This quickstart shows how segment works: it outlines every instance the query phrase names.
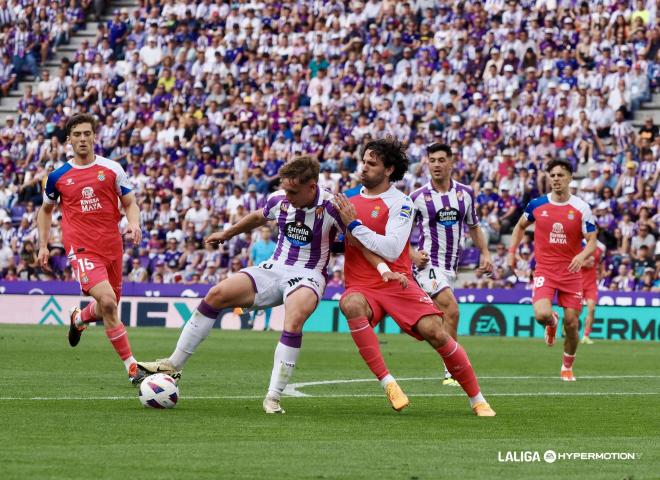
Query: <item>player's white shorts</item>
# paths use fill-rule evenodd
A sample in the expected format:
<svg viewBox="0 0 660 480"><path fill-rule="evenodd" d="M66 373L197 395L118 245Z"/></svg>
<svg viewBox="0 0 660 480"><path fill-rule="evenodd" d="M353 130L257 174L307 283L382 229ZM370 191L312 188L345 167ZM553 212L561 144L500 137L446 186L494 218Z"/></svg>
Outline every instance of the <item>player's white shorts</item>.
<svg viewBox="0 0 660 480"><path fill-rule="evenodd" d="M260 309L276 306L283 304L289 294L301 287L308 287L316 293L318 303L322 297L325 288L326 280L322 274L315 270L283 265L269 261L265 261L257 266L248 267L240 270L251 278L256 293L254 303L251 308Z"/></svg>
<svg viewBox="0 0 660 480"><path fill-rule="evenodd" d="M428 295L432 297L447 288L453 291L455 287L456 276L455 272L450 271L437 267L433 267L429 262L425 268L421 270L415 269L414 276L420 286Z"/></svg>

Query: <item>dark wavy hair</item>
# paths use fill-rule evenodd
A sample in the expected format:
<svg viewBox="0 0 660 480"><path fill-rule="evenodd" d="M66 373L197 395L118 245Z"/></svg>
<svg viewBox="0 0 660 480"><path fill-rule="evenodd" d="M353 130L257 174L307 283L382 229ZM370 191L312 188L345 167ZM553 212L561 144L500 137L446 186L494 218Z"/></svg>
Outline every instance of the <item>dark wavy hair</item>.
<svg viewBox="0 0 660 480"><path fill-rule="evenodd" d="M65 132L66 136L70 136L72 129L79 124L88 123L92 126L92 131L95 132L97 128L97 120L93 115L84 113L80 113L72 116L67 122L65 128Z"/></svg>
<svg viewBox="0 0 660 480"><path fill-rule="evenodd" d="M571 165L568 161L563 159L558 158L550 161L548 163L546 167L546 172L550 172L554 167L559 166L566 170L572 175L573 173L573 169Z"/></svg>
<svg viewBox="0 0 660 480"><path fill-rule="evenodd" d="M379 160L383 162L385 168L394 167L394 170L388 179L392 182L396 182L402 179L408 170L409 164L409 160L405 152L405 148L402 143L391 136L386 138L369 141L363 148L362 156L369 150L373 151Z"/></svg>

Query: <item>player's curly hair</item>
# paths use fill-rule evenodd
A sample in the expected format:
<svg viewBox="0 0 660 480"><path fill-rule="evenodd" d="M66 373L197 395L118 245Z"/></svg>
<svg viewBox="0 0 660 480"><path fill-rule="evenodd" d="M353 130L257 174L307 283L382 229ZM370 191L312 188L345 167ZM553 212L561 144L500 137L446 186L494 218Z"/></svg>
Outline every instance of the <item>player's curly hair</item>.
<svg viewBox="0 0 660 480"><path fill-rule="evenodd" d="M97 128L97 121L95 117L90 114L82 113L73 115L67 122L65 126L65 133L67 137L71 135L71 130L78 125L85 123L89 123L92 127L92 131L95 132Z"/></svg>
<svg viewBox="0 0 660 480"><path fill-rule="evenodd" d="M279 171L279 177L282 179L288 178L288 179L297 181L298 184L304 184L312 180L319 181L320 165L318 161L310 156L303 155L305 156L299 156L286 163Z"/></svg>
<svg viewBox="0 0 660 480"><path fill-rule="evenodd" d="M369 141L363 148L362 155L369 150L373 151L376 155L383 163L385 168L394 167L394 170L388 179L392 182L397 182L403 178L409 167L409 160L405 152L405 146L395 138L390 136L385 138Z"/></svg>

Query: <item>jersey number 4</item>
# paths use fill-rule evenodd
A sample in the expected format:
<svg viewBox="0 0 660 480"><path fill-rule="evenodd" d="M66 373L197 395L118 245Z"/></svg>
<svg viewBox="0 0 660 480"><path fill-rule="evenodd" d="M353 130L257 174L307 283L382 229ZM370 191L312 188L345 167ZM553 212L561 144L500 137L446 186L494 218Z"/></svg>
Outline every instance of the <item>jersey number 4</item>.
<svg viewBox="0 0 660 480"><path fill-rule="evenodd" d="M436 279L436 275L434 269L430 269L429 274L429 279Z"/></svg>

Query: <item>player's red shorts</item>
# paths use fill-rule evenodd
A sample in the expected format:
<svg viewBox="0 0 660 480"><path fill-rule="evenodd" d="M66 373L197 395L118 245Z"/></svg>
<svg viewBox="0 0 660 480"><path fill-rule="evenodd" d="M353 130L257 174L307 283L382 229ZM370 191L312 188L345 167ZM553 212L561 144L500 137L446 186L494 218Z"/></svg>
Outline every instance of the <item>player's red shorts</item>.
<svg viewBox="0 0 660 480"><path fill-rule="evenodd" d="M77 253L69 259L73 272L81 287L82 292L88 296L89 290L103 281L107 279L112 287L118 303L121 295L122 283L122 257L106 258L93 253L84 252Z"/></svg>
<svg viewBox="0 0 660 480"><path fill-rule="evenodd" d="M436 307L432 300L418 285L414 280L409 280L408 287L404 289L398 282L392 281L386 283L382 282L379 286L374 288L362 287L350 287L343 293L342 298L352 294L362 294L370 305L373 315L370 324L375 327L388 313L404 332L420 340L425 340L413 330L420 318L429 315L443 315Z"/></svg>
<svg viewBox="0 0 660 480"><path fill-rule="evenodd" d="M534 284L532 302L534 303L541 299L548 299L552 302L557 292L557 304L562 307L581 311L582 307L582 281L581 276L576 275L575 279L568 280L564 278L560 281L556 280L553 276L537 271L534 275Z"/></svg>

